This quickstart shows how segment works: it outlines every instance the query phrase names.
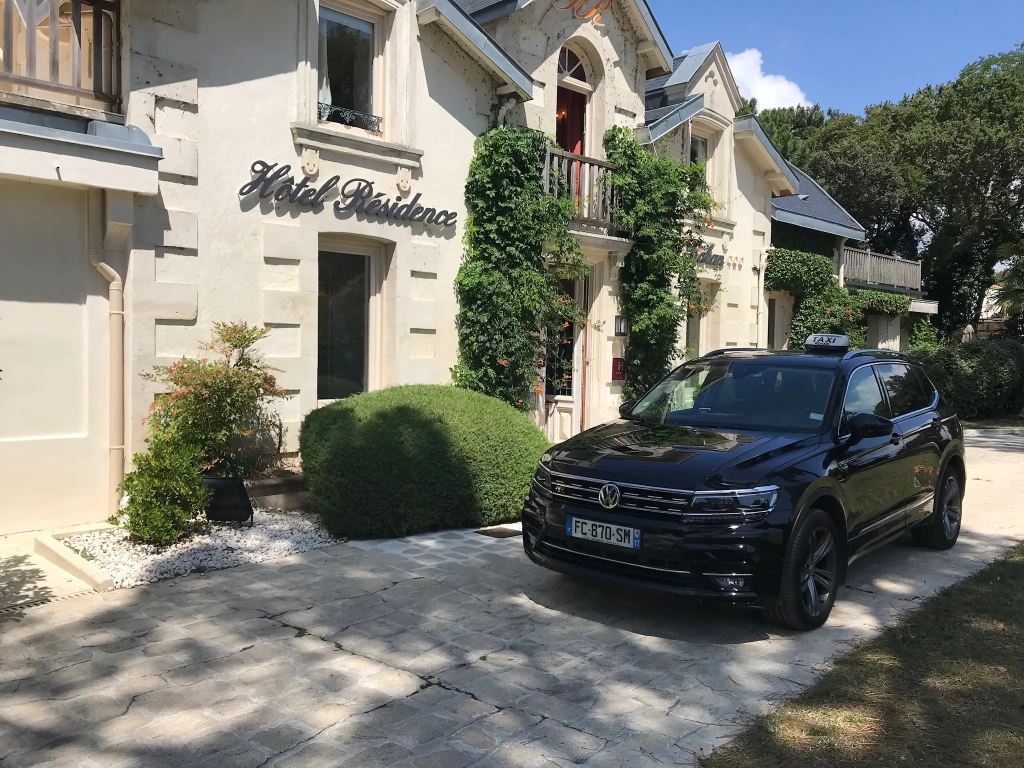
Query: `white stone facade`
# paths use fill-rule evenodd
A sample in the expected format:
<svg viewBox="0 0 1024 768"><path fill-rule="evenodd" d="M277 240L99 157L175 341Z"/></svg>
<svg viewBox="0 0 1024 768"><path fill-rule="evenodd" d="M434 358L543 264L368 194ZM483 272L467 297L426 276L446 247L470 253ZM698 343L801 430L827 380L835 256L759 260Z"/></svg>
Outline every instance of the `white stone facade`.
<svg viewBox="0 0 1024 768"><path fill-rule="evenodd" d="M0 532L104 519L111 509L111 484L145 442L144 418L160 388L140 375L186 355L198 355L215 322L242 320L271 330L262 348L289 396L278 405L287 431L286 451L296 451L300 422L318 403L320 255L336 253L366 260L365 388L448 381L457 357L455 278L463 258L464 186L476 138L501 118L555 135L560 53L568 48L583 63L587 87L573 86L586 97L584 155L603 160L602 135L612 125L644 126L646 76L671 66L640 5L623 0L604 14L601 27L542 1L483 24L488 36L525 74L480 54L481 32L445 0L135 0L121 4L121 101L100 121L125 122L152 145L135 156L123 146L24 146L35 137L0 136L0 199L15 199L18 181L46 182L17 204L0 206L0 225L6 234L20 220L26 255L50 237L64 238L46 253L77 266L60 279L76 286L64 303L78 314L40 309L31 320L51 335L41 339L7 330L6 317L17 299L2 292L6 266L0 265L0 387L19 394L0 408L43 410L42 398L65 402L48 423L41 416L18 430L0 423L0 465L7 496L0 504ZM760 160L732 136L737 97L725 59L713 58L695 88L705 94L706 110L662 143L682 158L693 131L710 139L709 179L720 207L706 236L725 263L700 275L715 307L700 325L699 350L766 344L768 331L761 275L770 233L772 183ZM621 400L621 382L612 381L613 364L623 354L624 337L615 335L619 264L631 245L628 238L587 229L580 237L592 273L576 290L592 321L576 333L572 392L544 398L536 418L554 441L614 417ZM318 109L318 21L321 7L367 19L374 25L373 113L381 118L381 133L321 121ZM257 162L290 167L288 175L326 193L321 210L286 197L281 184L241 196ZM17 373L41 349L66 350L75 375L52 369L65 383L53 391ZM390 217L334 210L353 178L369 183L394 206ZM109 263L124 287L123 364L118 375L108 371L120 361L109 331L122 316L90 256ZM401 218L397 206L418 204L448 213L434 225ZM53 515L26 519L35 492L42 493ZM80 440L67 457L57 451L57 434ZM110 396L123 389L123 428L119 428ZM87 110L54 104L54 114L93 115ZM46 472L53 461L64 465L55 484ZM71 340L69 322L85 330ZM61 227L46 232L55 215Z"/></svg>

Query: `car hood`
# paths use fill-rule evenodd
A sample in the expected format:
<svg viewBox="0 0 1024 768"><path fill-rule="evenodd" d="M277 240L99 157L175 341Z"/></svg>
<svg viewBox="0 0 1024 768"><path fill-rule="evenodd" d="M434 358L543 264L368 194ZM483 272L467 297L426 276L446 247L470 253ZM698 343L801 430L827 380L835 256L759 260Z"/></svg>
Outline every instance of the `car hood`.
<svg viewBox="0 0 1024 768"><path fill-rule="evenodd" d="M767 432L651 424L633 420L617 420L584 432L550 450L552 471L611 481L689 490L709 490L753 487L810 449L820 445L821 436L817 434Z"/></svg>

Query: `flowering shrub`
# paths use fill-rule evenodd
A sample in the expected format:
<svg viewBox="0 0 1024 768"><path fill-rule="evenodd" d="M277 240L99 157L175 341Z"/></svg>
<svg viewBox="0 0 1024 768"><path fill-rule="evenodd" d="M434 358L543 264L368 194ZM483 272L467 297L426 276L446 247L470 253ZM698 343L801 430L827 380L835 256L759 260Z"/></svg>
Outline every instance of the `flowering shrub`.
<svg viewBox="0 0 1024 768"><path fill-rule="evenodd" d="M216 323L214 327L214 339L203 347L218 357L197 359L184 358L168 366L159 366L143 378L169 385L171 391L157 398L148 417L151 432L149 442L172 442L194 446L199 450L205 474L213 476L237 476L250 478L270 468L276 461L282 444L283 432L279 416L270 409L271 402L286 395L279 387L271 370L253 346L269 332L243 323Z"/></svg>
<svg viewBox="0 0 1024 768"><path fill-rule="evenodd" d="M168 546L192 532L209 504L210 492L203 484L203 475L252 477L270 468L277 461L284 434L279 416L270 409L272 401L284 396L271 371L253 347L268 332L242 323L214 324L214 339L203 347L217 357L197 359L184 358L168 366L160 366L142 377L168 386L170 391L157 397L146 420L150 426L149 452L134 455L135 471L127 475L121 487L128 497L122 512L109 521L129 531L135 538L148 543Z"/></svg>

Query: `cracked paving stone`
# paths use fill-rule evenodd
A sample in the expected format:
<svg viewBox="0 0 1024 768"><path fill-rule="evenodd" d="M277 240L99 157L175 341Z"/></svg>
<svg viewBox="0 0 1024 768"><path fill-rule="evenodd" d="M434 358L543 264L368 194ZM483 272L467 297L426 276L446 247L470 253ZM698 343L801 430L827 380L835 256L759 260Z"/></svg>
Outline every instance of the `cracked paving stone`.
<svg viewBox="0 0 1024 768"><path fill-rule="evenodd" d="M293 755L280 759L274 763L274 768L336 768L346 756L346 753L329 745L320 743L312 743L303 747Z"/></svg>
<svg viewBox="0 0 1024 768"><path fill-rule="evenodd" d="M381 747L365 750L341 763L341 768L386 768L410 757L412 753L407 749L397 744L390 743Z"/></svg>
<svg viewBox="0 0 1024 768"><path fill-rule="evenodd" d="M474 758L463 753L452 750L443 750L413 759L413 765L417 768L461 768L469 764Z"/></svg>
<svg viewBox="0 0 1024 768"><path fill-rule="evenodd" d="M250 737L250 740L276 754L287 751L310 738L312 734L294 725L284 724L266 730L260 731Z"/></svg>
<svg viewBox="0 0 1024 768"><path fill-rule="evenodd" d="M427 744L450 734L457 730L462 725L458 721L437 716L433 714L429 714L406 723L396 729L394 733L401 738L409 740L419 745Z"/></svg>

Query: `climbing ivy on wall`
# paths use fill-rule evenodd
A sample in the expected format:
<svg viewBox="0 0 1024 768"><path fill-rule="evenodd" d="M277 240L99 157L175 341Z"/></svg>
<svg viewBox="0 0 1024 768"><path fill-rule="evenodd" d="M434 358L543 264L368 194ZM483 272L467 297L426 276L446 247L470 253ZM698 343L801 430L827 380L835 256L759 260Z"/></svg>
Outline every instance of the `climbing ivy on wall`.
<svg viewBox="0 0 1024 768"><path fill-rule="evenodd" d="M607 159L618 167L611 177L611 184L616 194L621 227L632 232L634 244L620 273L620 309L629 324L625 353L626 368L625 399L635 399L660 380L680 353L678 346L679 328L692 307L698 308L707 301L702 297L693 254L700 237L684 228L684 220L703 225L708 220L715 203L709 194L703 165L686 165L670 157L657 157L639 144L633 132L624 127L614 127L605 134L604 143Z"/></svg>
<svg viewBox="0 0 1024 768"><path fill-rule="evenodd" d="M849 336L852 348L864 347L866 343L867 314L902 315L909 311L911 300L909 296L870 290L858 290L848 291L840 286L833 275L832 260L824 255L779 248L769 250L765 271L765 288L769 291L785 291L794 296L794 313L790 333L789 345L791 349L803 349L807 337L816 333L840 333Z"/></svg>
<svg viewBox="0 0 1024 768"><path fill-rule="evenodd" d="M549 137L532 129L498 127L477 138L465 190L467 212L464 261L455 283L461 307L456 319L459 341L459 358L451 374L456 385L492 396L525 411L533 406L531 394L543 395L543 363L563 341L563 328L572 322L585 322L585 314L575 301L561 290L561 280L585 277L586 267L578 240L568 228L574 212L573 200L546 194L541 183Z"/></svg>

